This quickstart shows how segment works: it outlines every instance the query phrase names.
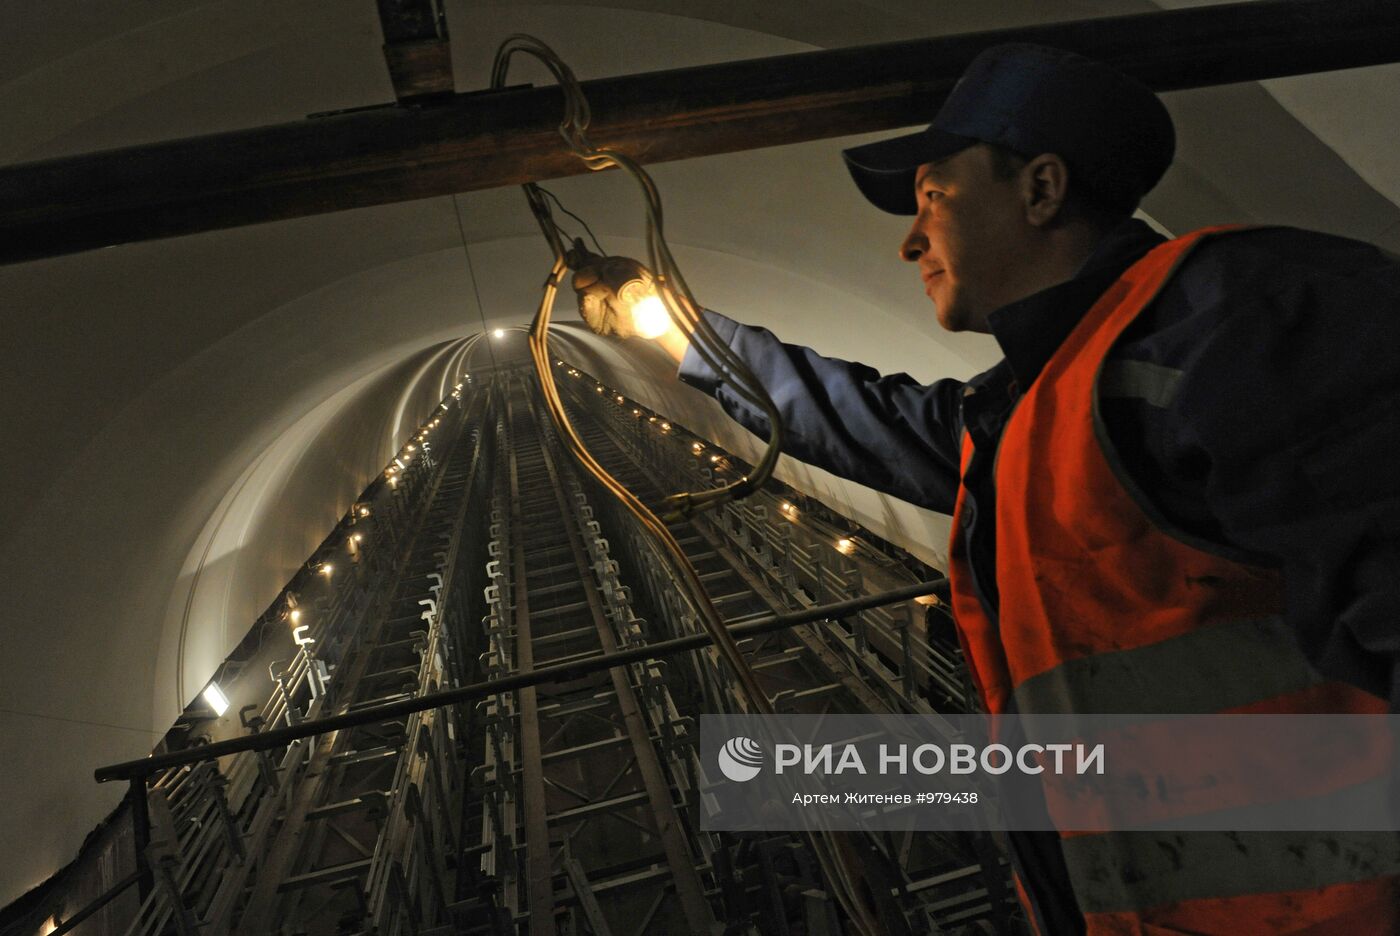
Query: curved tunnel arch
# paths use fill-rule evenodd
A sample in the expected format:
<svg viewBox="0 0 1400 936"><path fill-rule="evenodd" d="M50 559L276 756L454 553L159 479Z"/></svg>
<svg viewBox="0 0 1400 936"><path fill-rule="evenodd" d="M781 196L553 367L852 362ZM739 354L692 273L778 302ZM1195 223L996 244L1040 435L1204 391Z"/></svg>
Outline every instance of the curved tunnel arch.
<svg viewBox="0 0 1400 936"><path fill-rule="evenodd" d="M399 433L443 395L465 333L529 319L548 258L516 191L465 194L458 199L487 310L477 309L450 200L434 199L127 247L0 270L0 286L15 314L4 371L13 382L14 457L3 471L14 500L0 552L10 649L0 701L0 754L8 764L0 840L30 843L0 874L0 903L63 863L120 791L91 784L89 769L145 751L402 441ZM131 5L118 35L89 33L55 57L0 81L1 160L20 159L267 122L390 99L372 4L220 2ZM866 211L833 160L838 140L657 166L676 246L705 302L806 344L920 377L967 376L997 357L989 340L942 337L891 249L903 223ZM706 0L679 8L659 0L624 3L449 4L460 87L479 85L494 41L518 26L549 24L583 77L903 37L927 5L910 0L848 6ZM1183 131L1183 160L1147 207L1175 230L1217 220L1280 220L1400 243L1400 212L1263 90L1253 85L1168 96ZM596 340L559 317L562 356L750 459L757 445L707 401L671 380L665 357ZM785 459L779 475L937 563L948 521ZM550 183L615 248L635 251L639 203L615 173ZM946 6L948 31L1148 9L1146 0L1086 3L1000 2ZM1385 146L1393 108L1374 107L1371 138L1337 149L1359 160ZM900 337L896 342L868 330L850 338L851 307ZM293 58L324 62L324 75L312 84ZM1221 122L1250 129L1245 140L1211 132ZM41 831L25 820L39 813L57 817ZM1326 104L1298 93L1298 108Z"/></svg>

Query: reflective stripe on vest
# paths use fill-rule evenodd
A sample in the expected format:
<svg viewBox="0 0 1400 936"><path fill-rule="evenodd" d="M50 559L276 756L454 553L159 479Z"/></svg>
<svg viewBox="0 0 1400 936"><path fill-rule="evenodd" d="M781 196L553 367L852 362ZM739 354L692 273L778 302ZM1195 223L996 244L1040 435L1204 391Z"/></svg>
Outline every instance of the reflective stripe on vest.
<svg viewBox="0 0 1400 936"><path fill-rule="evenodd" d="M1113 345L1201 239L1233 228L1203 230L1158 246L1127 270L1090 309L1022 396L1004 429L995 458L998 622L991 622L977 599L962 539L966 490L959 490L949 555L954 610L970 671L988 712L1052 713L1384 712L1384 701L1345 684L1324 681L1303 656L1292 633L1279 621L1283 589L1276 573L1234 559L1164 528L1136 497L1134 484L1116 465L1099 416L1098 397L1133 397L1153 406L1169 406L1182 374L1157 365L1107 360ZM1260 919L1301 926L1336 917L1339 898L1384 906L1400 867L1400 837L1393 833L1268 835L1189 832L1074 835L1062 839L1072 881L1091 933L1140 932L1139 924L1172 925L1197 933L1252 933ZM1399 926L1400 910L1380 910L1379 929ZM974 454L971 439L963 435L963 472Z"/></svg>
<svg viewBox="0 0 1400 936"><path fill-rule="evenodd" d="M1109 714L1139 711L1145 697L1152 700L1153 710L1183 714L1207 714L1241 707L1260 700L1303 690L1319 683L1321 678L1296 649L1293 636L1277 615L1259 619L1214 624L1151 645L1075 659L1024 680L1013 690L1019 712L1072 712L1080 714Z"/></svg>
<svg viewBox="0 0 1400 936"><path fill-rule="evenodd" d="M1337 884L1400 874L1400 837L1392 832L1177 832L1136 832L1065 838L1061 844L1083 913L1106 913L1139 910L1196 899L1315 889Z"/></svg>

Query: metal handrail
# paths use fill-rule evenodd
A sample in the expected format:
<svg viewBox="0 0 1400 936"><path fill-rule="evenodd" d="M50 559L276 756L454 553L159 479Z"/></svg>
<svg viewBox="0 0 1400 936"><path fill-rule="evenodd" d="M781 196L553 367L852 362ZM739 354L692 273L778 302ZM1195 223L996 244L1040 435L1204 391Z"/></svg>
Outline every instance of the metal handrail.
<svg viewBox="0 0 1400 936"><path fill-rule="evenodd" d="M554 680L570 680L594 672L645 659L672 655L707 646L713 639L707 634L696 634L583 659L562 665L541 667L489 681L477 683L264 732L159 755L100 767L93 772L97 782L143 778L168 767L205 761L244 751L273 749L299 739L451 705ZM730 634L741 637L780 630L932 594L946 585L946 578L938 578L873 595L869 595L729 626Z"/></svg>

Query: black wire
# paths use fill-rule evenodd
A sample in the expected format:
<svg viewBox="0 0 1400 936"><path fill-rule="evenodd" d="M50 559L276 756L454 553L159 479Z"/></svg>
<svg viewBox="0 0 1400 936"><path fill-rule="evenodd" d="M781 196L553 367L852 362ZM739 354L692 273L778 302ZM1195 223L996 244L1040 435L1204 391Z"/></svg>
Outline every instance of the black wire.
<svg viewBox="0 0 1400 936"><path fill-rule="evenodd" d="M464 231L456 194L454 192L452 199L454 210L454 217L457 223L458 231L474 293L477 302L479 315L482 325L482 333L487 342L487 350L492 363L493 372L497 366L492 347L489 340L488 329L478 283Z"/></svg>
<svg viewBox="0 0 1400 936"><path fill-rule="evenodd" d="M584 229L592 240L600 255L607 256L607 252L603 248L595 234L584 220L567 209L557 195L549 190L537 185L538 189L552 199L560 211L577 221Z"/></svg>
<svg viewBox="0 0 1400 936"><path fill-rule="evenodd" d="M565 243L572 244L575 239L571 232L566 230L554 220L551 215L550 222L554 229L561 237Z"/></svg>

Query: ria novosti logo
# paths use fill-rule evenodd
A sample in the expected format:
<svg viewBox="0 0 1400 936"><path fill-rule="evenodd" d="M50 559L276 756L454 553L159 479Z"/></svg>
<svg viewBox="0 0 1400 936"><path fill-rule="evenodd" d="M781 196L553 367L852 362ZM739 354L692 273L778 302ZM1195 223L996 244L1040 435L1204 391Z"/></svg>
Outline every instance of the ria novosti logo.
<svg viewBox="0 0 1400 936"><path fill-rule="evenodd" d="M723 775L731 781L740 782L751 780L760 772L763 762L763 751L758 743L746 737L735 737L724 744L718 755L718 764Z"/></svg>

